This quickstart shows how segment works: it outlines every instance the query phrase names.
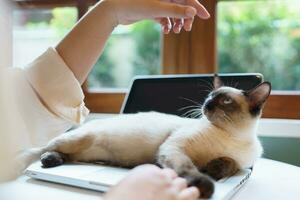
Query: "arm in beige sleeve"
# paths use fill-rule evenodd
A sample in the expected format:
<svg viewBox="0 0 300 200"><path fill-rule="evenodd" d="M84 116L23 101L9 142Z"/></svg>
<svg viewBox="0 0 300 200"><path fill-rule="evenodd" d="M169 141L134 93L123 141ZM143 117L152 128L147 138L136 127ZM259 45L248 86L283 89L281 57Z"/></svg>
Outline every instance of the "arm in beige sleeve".
<svg viewBox="0 0 300 200"><path fill-rule="evenodd" d="M103 51L106 42L115 27L119 24L130 24L143 19L152 19L161 23L164 32L168 33L172 26L169 18L176 18L173 28L174 32L180 32L182 27L186 30L190 30L195 15L205 19L209 17L209 15L205 8L196 0L188 0L190 1L181 0L175 1L179 3L172 3L167 1L151 0L102 0L91 9L75 26L57 46L56 50L81 84L85 81L90 71Z"/></svg>
<svg viewBox="0 0 300 200"><path fill-rule="evenodd" d="M101 53L108 38L116 25L113 14L107 5L106 1L105 1L98 4L83 17L65 38L57 45L56 49L58 53L62 58L73 73L79 82L82 84L85 80L92 67L96 62Z"/></svg>

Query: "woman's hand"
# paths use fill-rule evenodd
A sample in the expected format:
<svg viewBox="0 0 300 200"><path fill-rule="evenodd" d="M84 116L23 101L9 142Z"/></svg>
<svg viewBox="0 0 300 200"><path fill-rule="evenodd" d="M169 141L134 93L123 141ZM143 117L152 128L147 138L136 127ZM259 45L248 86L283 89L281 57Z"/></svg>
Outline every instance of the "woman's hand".
<svg viewBox="0 0 300 200"><path fill-rule="evenodd" d="M106 42L115 27L119 24L130 24L143 19L152 19L157 21L162 25L163 33L169 33L172 28L175 33L179 33L183 27L187 31L191 30L194 18L197 14L200 18L206 19L210 16L206 9L196 0L101 0L86 14L56 47L56 50L81 84L85 81L91 69L97 61L103 50Z"/></svg>
<svg viewBox="0 0 300 200"><path fill-rule="evenodd" d="M105 0L112 5L113 11L116 17L117 24L121 24L125 25L129 24L145 19L152 19L158 21L162 25L163 33L169 33L172 28L175 33L179 33L183 27L187 31L191 30L194 18L196 15L202 19L206 19L210 17L208 11L196 0Z"/></svg>
<svg viewBox="0 0 300 200"><path fill-rule="evenodd" d="M161 169L155 166L151 165L143 165L136 168L116 186L111 189L104 197L104 200L122 200L120 199L129 200L139 200L143 199L152 200L196 200L200 196L198 189L194 187L187 188L187 182L182 178L177 177L177 174L173 170L169 169Z"/></svg>

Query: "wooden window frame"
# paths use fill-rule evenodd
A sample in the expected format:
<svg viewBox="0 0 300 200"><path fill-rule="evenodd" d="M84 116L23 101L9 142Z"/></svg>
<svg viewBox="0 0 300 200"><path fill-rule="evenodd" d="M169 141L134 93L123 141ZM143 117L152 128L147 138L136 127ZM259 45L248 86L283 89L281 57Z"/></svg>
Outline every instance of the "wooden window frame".
<svg viewBox="0 0 300 200"><path fill-rule="evenodd" d="M218 70L217 61L217 30L216 26L217 20L217 5L220 0L202 0L201 3L207 8L211 15L210 20L205 20L195 19L192 31L190 32L183 32L179 34L172 33L168 35L163 35L162 54L162 74L187 74L210 73L214 73ZM271 95L265 107L263 117L270 118L300 119L300 91L272 91ZM124 98L126 94L126 90L114 89L106 90L92 90L88 88L88 84L84 83L83 88L86 98L85 100L88 108L93 112L110 113L119 113ZM27 8L45 8L63 6L75 6L78 8L79 18L82 17L90 5L94 4L98 0L14 0L21 6Z"/></svg>

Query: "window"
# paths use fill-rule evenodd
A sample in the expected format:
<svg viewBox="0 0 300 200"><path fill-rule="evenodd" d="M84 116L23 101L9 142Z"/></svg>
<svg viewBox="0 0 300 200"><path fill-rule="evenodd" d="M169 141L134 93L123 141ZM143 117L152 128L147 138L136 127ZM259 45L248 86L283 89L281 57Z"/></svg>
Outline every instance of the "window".
<svg viewBox="0 0 300 200"><path fill-rule="evenodd" d="M160 42L160 26L151 21L144 21L128 26L120 26L115 29L108 41L104 51L99 60L94 67L90 75L89 74L88 85L90 90L98 90L102 88L127 88L130 82L135 75L149 75L160 74L161 69L160 52L161 47Z"/></svg>
<svg viewBox="0 0 300 200"><path fill-rule="evenodd" d="M62 7L64 8L42 9L17 9L13 11L13 66L22 67L27 63L29 63L46 50L49 46L55 46L58 41L66 34L77 21L77 9L73 7Z"/></svg>
<svg viewBox="0 0 300 200"><path fill-rule="evenodd" d="M160 72L164 74L189 73L239 72L262 72L268 80L272 82L275 89L272 93L264 110L264 117L300 119L299 64L299 24L300 2L296 0L263 0L241 1L201 0L202 4L207 8L211 15L210 20L195 19L192 32L186 33L165 35L160 39L153 40L155 45L151 48L156 49L153 54L146 54L155 56L153 60L158 63L161 61L162 65L140 64L143 62L134 62L136 57L145 58L147 56L139 54L137 41L143 41L144 34L133 35L134 27L121 27L115 31L107 46L106 51L97 64L89 78L90 86L84 85L84 89L86 97L86 103L92 112L119 112L126 90L115 89L103 90L98 88L109 87L126 87L131 76L135 74L154 74ZM78 16L81 17L96 0L15 0L20 5L27 8L50 8L70 6L77 6ZM132 53L124 63L131 70L131 74L119 83L119 79L123 76L122 72L114 72L120 66L110 54L116 51L118 41L131 44ZM136 26L146 26L155 31L155 25L149 22ZM240 31L236 36L236 29ZM161 48L157 48L161 41ZM157 38L157 32L153 38ZM244 8L243 15L240 13Z"/></svg>
<svg viewBox="0 0 300 200"><path fill-rule="evenodd" d="M220 71L222 72L236 70L240 72L246 72L238 67L248 67L247 70L252 71L258 70L245 65L255 61L247 61L235 59L229 59L235 66L223 64L227 56L248 56L247 53L241 54L241 52L230 52L236 48L235 45L239 46L242 44L226 44L225 39L220 39L217 31L225 27L225 33L218 33L221 34L226 34L226 28L239 26L238 21L227 21L221 16L235 16L236 13L230 13L232 9L225 6L229 4L233 7L241 5L251 1L240 1L202 0L201 2L209 11L211 15L210 19L206 21L196 19L191 33L183 33L177 36L173 35L166 36L164 39L163 65L168 72L193 73L211 73ZM260 66L259 72L263 72L267 79L274 83L275 89L280 89L281 91L277 90L273 90L269 99L265 107L263 117L300 119L300 104L299 79L295 73L299 74L299 58L299 48L294 46L299 46L298 26L300 9L299 6L300 2L295 0L271 0L267 1L251 0L252 5L257 5L257 8L252 8L252 15L265 16L262 20L272 17L276 20L269 21L265 21L265 25L269 25L270 32L274 34L264 34L264 37L271 38L275 35L281 37L285 44L292 45L293 53L285 57L291 50L285 53L283 58L276 58L276 62L280 62L285 66L293 66L294 72L287 76L293 76L292 81L286 79L286 71L274 72L275 64L262 62ZM279 10L279 14L274 12L272 16L268 16L270 9L260 13L260 11L265 9L263 3L270 5L283 6L290 4L292 8L292 15L285 18L280 14L285 10ZM242 17L240 24L247 24L245 28L250 27L252 21ZM282 45L278 49L276 45L267 44L277 53L281 51ZM248 38L244 36L245 40L243 44L250 46L247 42ZM254 39L266 39L261 37L254 37ZM241 38L235 36L233 39L237 40ZM291 91L282 91L282 89L287 89ZM239 50L245 52L246 48ZM287 40L295 40L292 43ZM294 55L296 60L291 59ZM285 21L287 26L283 27ZM240 62L232 62L237 60ZM289 81L289 84L285 83Z"/></svg>
<svg viewBox="0 0 300 200"><path fill-rule="evenodd" d="M273 0L271 1L227 1L218 3L218 15L217 24L218 30L217 34L218 44L218 63L220 72L261 72L265 77L265 79L272 82L273 89L278 90L300 90L300 2L293 0Z"/></svg>

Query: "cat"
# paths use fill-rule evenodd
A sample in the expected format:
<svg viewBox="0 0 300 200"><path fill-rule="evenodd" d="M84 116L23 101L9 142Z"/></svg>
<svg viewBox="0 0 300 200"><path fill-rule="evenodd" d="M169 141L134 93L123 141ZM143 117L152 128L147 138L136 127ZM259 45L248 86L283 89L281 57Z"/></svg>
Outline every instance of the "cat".
<svg viewBox="0 0 300 200"><path fill-rule="evenodd" d="M271 86L270 82L264 82L249 91L244 91L230 87L224 86L220 78L215 75L214 82L214 89L209 94L202 107L203 116L197 119L185 118L173 115L155 112L148 112L133 114L124 114L112 118L95 120L88 122L82 126L58 137L49 142L46 146L39 149L40 158L44 167L54 167L62 164L66 161L88 161L102 160L114 165L129 167L147 163L155 163L164 168L171 168L187 180L189 186L195 186L199 188L202 198L208 198L214 193L214 181L234 174L240 169L251 167L257 158L261 156L263 149L256 135L256 127L264 105L271 91Z"/></svg>

